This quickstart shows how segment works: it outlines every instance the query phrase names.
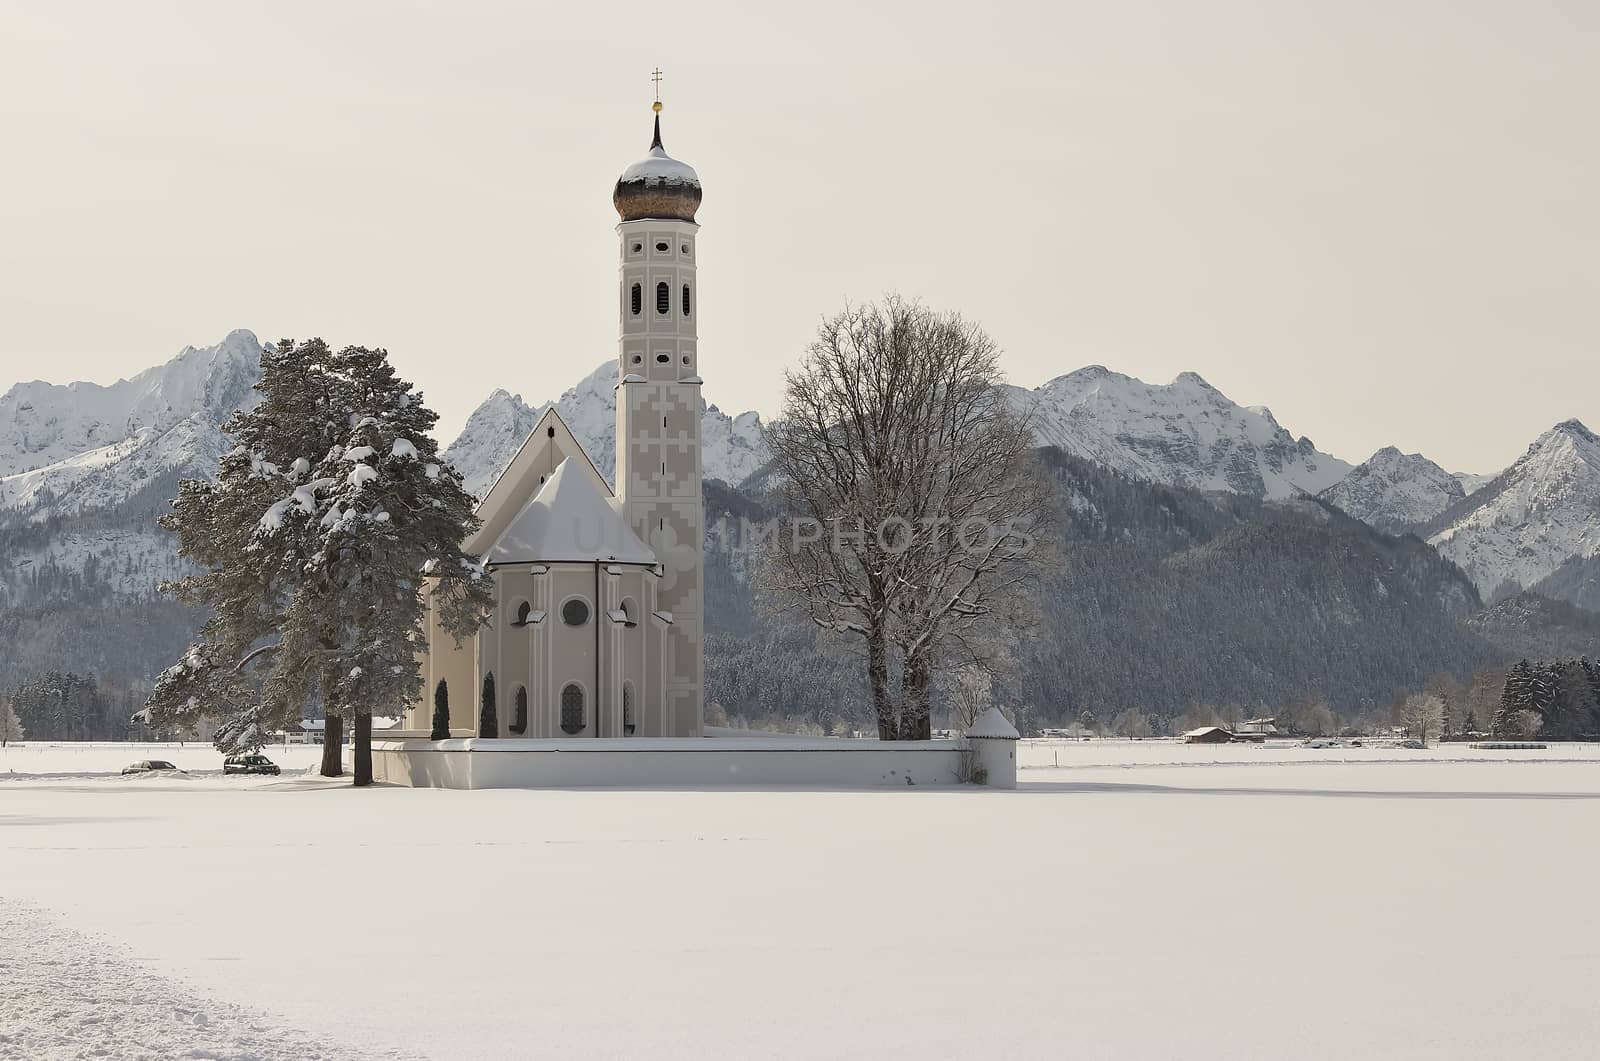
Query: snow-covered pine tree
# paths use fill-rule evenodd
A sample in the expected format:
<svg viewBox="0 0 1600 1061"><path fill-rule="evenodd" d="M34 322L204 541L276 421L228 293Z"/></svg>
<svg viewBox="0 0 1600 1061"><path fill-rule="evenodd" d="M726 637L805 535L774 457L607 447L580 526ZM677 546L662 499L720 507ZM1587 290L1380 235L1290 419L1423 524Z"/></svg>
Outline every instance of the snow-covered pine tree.
<svg viewBox="0 0 1600 1061"><path fill-rule="evenodd" d="M1586 660L1569 659L1557 662L1551 668L1553 689L1552 702L1542 731L1544 735L1560 740L1578 740L1594 732L1593 726L1596 713L1600 708L1595 699L1595 695Z"/></svg>
<svg viewBox="0 0 1600 1061"><path fill-rule="evenodd" d="M355 720L354 782L371 783L371 718L374 713L399 713L418 692L424 593L431 597L446 631L463 638L484 622L492 601L479 561L461 552L461 541L477 525L458 475L440 460L431 432L437 417L388 363L386 351L351 346L334 353L320 339L299 344L285 341L263 358L262 401L226 425L240 445L223 460L216 486L186 481L165 524L179 533L181 552L207 570L173 588L182 598L215 610L184 659L159 678L146 712L155 725L196 715L226 715L218 743L225 752L260 746L269 730L288 724L314 696L321 698L328 719L323 773L338 773L343 717ZM269 663L256 707L246 678L257 661Z"/></svg>
<svg viewBox="0 0 1600 1061"><path fill-rule="evenodd" d="M1524 659L1513 665L1507 672L1500 703L1491 725L1493 737L1514 738L1521 736L1521 724L1518 717L1519 712L1530 709L1532 701L1531 691L1532 667L1528 660Z"/></svg>
<svg viewBox="0 0 1600 1061"><path fill-rule="evenodd" d="M454 470L443 464L431 434L438 417L393 369L384 350L347 346L334 357L347 427L343 442L330 449L312 472L315 508L297 521L309 540L303 580L285 614L283 640L301 645L308 663L320 664L321 685L329 702L355 718L354 769L357 786L371 782L371 719L374 714L398 714L415 698L422 681L417 660L424 650L424 577L443 630L462 639L485 623L492 604L490 585L478 560L460 549L464 536L477 527L472 501Z"/></svg>
<svg viewBox="0 0 1600 1061"><path fill-rule="evenodd" d="M434 708L430 736L431 740L444 740L449 738L449 714L448 691L446 680L441 678L435 686L433 698Z"/></svg>

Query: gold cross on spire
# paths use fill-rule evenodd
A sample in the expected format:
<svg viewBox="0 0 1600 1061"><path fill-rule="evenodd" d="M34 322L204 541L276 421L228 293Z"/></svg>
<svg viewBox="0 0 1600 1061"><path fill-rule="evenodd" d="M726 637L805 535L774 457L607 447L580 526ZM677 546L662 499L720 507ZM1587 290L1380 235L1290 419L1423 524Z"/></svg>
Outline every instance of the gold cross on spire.
<svg viewBox="0 0 1600 1061"><path fill-rule="evenodd" d="M658 67L652 71L652 79L655 91L655 101L660 102L660 83L662 79L662 72Z"/></svg>

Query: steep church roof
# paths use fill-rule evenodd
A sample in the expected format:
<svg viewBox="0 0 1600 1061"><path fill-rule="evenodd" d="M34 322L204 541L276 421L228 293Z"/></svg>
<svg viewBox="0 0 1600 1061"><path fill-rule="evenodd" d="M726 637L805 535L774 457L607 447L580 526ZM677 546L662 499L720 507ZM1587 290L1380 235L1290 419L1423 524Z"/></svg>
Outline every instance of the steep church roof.
<svg viewBox="0 0 1600 1061"><path fill-rule="evenodd" d="M551 406L544 414L502 473L496 479L477 507L476 514L481 522L480 528L467 538L465 545L468 552L482 555L503 536L513 519L533 498L565 459L574 458L605 498L611 496L611 490L555 407Z"/></svg>
<svg viewBox="0 0 1600 1061"><path fill-rule="evenodd" d="M484 557L490 563L601 561L649 565L658 562L654 552L636 535L583 469L570 457L563 460L536 495L513 520Z"/></svg>

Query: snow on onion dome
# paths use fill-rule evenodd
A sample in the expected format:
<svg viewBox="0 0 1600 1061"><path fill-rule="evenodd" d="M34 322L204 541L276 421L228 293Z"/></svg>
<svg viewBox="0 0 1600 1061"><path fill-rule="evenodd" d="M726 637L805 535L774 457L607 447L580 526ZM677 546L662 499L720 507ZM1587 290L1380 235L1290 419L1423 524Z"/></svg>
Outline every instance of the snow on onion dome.
<svg viewBox="0 0 1600 1061"><path fill-rule="evenodd" d="M622 221L667 219L693 222L702 197L702 189L697 175L693 168L668 156L662 145L658 102L652 143L647 157L628 167L617 181L613 196L613 203Z"/></svg>

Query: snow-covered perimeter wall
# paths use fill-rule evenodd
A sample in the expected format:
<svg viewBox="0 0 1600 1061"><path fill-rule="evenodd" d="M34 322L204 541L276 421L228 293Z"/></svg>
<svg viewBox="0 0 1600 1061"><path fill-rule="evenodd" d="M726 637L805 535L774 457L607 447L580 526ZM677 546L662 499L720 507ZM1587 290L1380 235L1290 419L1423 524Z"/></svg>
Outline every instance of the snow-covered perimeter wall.
<svg viewBox="0 0 1600 1061"><path fill-rule="evenodd" d="M846 788L955 785L971 774L972 754L958 741L890 742L820 738L749 738L635 738L528 740L507 739L401 740L374 741L374 776L379 780L401 785L462 789L619 787L679 787L795 785ZM985 764L986 783L1006 788L1005 756L1010 753L1009 787L1015 787L1014 741L984 741L997 747L999 758Z"/></svg>

